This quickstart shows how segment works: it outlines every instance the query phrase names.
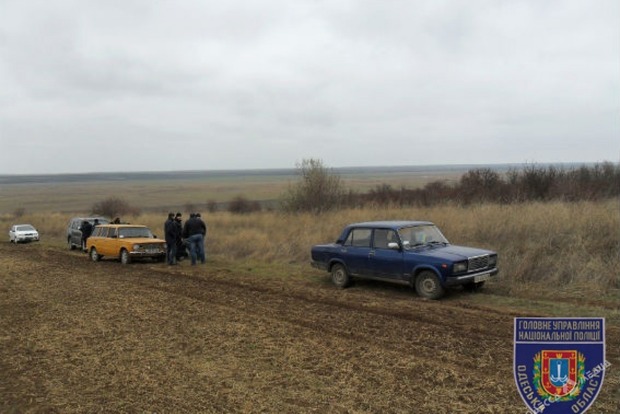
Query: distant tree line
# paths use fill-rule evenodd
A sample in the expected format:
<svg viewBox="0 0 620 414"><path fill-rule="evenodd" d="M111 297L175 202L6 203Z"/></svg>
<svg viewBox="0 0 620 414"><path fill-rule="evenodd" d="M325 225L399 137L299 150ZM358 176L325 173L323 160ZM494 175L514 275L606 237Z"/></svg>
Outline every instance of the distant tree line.
<svg viewBox="0 0 620 414"><path fill-rule="evenodd" d="M589 201L620 197L620 165L608 162L568 169L551 166L529 165L521 169L514 169L502 174L489 168L470 169L455 183L439 180L431 182L420 188L395 188L389 184L381 184L364 193L347 190L340 176L325 167L321 160L307 159L297 165L299 180L290 186L282 195L278 203L250 200L241 195L226 203L218 203L212 200L207 202L206 209L210 212L225 210L235 214L242 214L277 209L291 213L302 212L321 213L346 207L391 206L431 206L443 203L466 205L486 202L508 204L532 201ZM136 214L140 211L117 196L93 204L92 212L111 217L128 214ZM186 206L187 211L195 211L195 206L189 202Z"/></svg>
<svg viewBox="0 0 620 414"><path fill-rule="evenodd" d="M549 201L553 200L574 201L607 199L620 196L620 165L607 162L571 169L566 169L553 166L543 166L529 165L521 169L514 169L502 174L488 168L473 169L464 174L457 183L449 183L444 180L433 181L420 188L413 189L404 187L396 188L388 184L381 184L365 193L346 191L339 178L324 167L320 161L311 160L301 164L300 172L302 179L285 194L282 206L285 211L294 212L308 211L317 213L346 206L351 207L380 206L431 206L448 202L463 205L488 202L509 204L530 201Z"/></svg>

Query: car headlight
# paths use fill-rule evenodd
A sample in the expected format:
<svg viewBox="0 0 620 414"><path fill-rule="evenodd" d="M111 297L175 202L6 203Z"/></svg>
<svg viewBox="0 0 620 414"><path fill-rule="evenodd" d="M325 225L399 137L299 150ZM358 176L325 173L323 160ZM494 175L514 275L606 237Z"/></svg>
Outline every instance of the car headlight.
<svg viewBox="0 0 620 414"><path fill-rule="evenodd" d="M496 267L497 263L497 255L493 255L489 256L489 262L488 260L489 267Z"/></svg>
<svg viewBox="0 0 620 414"><path fill-rule="evenodd" d="M462 261L464 262L460 262L454 263L453 268L453 273L459 273L466 272L468 269L468 262L466 261Z"/></svg>
<svg viewBox="0 0 620 414"><path fill-rule="evenodd" d="M139 251L141 247L141 246L136 244L135 246L134 244L132 249L135 251Z"/></svg>

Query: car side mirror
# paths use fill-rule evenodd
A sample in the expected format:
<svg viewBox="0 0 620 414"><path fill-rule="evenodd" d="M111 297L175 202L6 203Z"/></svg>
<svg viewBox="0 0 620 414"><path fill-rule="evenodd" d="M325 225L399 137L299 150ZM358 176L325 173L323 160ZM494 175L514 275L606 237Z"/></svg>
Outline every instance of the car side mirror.
<svg viewBox="0 0 620 414"><path fill-rule="evenodd" d="M394 250L398 250L400 249L400 245L396 242L389 242L388 244L388 248Z"/></svg>

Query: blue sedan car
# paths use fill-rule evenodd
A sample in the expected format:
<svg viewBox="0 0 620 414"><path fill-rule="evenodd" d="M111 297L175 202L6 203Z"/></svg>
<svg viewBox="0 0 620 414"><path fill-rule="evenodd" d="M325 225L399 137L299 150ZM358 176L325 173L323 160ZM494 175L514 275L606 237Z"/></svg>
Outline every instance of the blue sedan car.
<svg viewBox="0 0 620 414"><path fill-rule="evenodd" d="M312 266L330 272L334 284L341 288L347 287L353 278L373 279L409 285L413 287L420 296L431 299L437 299L444 295L446 288L461 285L470 290L477 290L488 280L498 273L497 263L498 257L496 252L482 249L451 245L441 232L432 222L422 221L377 221L351 224L345 227L337 241L333 243L313 246L311 250Z"/></svg>

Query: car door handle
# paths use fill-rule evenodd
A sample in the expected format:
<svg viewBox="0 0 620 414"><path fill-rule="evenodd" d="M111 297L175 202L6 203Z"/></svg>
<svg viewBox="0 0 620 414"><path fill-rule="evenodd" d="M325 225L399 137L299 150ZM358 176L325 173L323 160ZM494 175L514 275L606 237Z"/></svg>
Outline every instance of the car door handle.
<svg viewBox="0 0 620 414"><path fill-rule="evenodd" d="M369 251L368 257L371 257L375 255L375 253L376 252L372 251L370 253Z"/></svg>

